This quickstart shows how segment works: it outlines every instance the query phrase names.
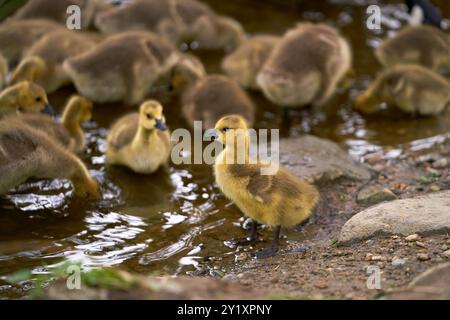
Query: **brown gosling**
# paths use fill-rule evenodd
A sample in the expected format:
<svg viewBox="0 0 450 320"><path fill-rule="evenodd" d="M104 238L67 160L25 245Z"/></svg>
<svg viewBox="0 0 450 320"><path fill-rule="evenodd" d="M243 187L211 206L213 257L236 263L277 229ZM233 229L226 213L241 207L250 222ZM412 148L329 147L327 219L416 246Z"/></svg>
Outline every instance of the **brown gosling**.
<svg viewBox="0 0 450 320"><path fill-rule="evenodd" d="M95 47L96 41L89 35L78 32L63 30L59 30L50 33L39 40L27 51L26 55L12 73L11 80L12 84L25 80L32 81L40 85L45 89L47 93L51 93L62 87L71 83L70 78L62 66L63 62L70 57L75 56Z"/></svg>
<svg viewBox="0 0 450 320"><path fill-rule="evenodd" d="M187 122L190 127L194 128L194 121L202 121L203 129L213 128L218 119L226 115L233 114L239 114L245 117L249 123L253 124L254 119L255 107L252 101L245 91L241 88L237 82L223 75L205 75L203 67L199 64L194 64L194 60L185 60L175 66L172 75L172 84L175 89L181 92L182 113Z"/></svg>
<svg viewBox="0 0 450 320"><path fill-rule="evenodd" d="M375 54L378 60L383 66L388 67L398 64L419 64L434 70L437 70L442 67L450 71L450 36L443 31L433 26L422 25L420 26L409 26L404 28L393 37L384 40L380 46L375 50Z"/></svg>
<svg viewBox="0 0 450 320"><path fill-rule="evenodd" d="M66 149L75 153L81 153L85 148L86 144L85 135L81 126L85 122L89 121L92 116L93 103L81 96L75 95L69 99L64 109L61 121L57 121L52 117L48 115L35 113L20 114L20 120L30 126L45 133L58 142Z"/></svg>
<svg viewBox="0 0 450 320"><path fill-rule="evenodd" d="M309 218L319 199L319 194L315 187L298 178L280 166L274 175L263 175L261 170L269 164L259 161L255 164L250 163L248 127L245 119L237 115L230 115L220 119L215 126L215 136L225 147L215 160L214 171L217 184L226 197L233 201L242 212L253 220L253 227L250 236L250 240L257 240L257 223L265 224L274 229L272 246L256 253L257 258L263 258L274 255L278 249L278 243L281 227L292 227L297 225ZM235 160L239 159L240 153L244 155L241 159L245 159L242 164ZM243 141L243 143L236 142Z"/></svg>
<svg viewBox="0 0 450 320"><path fill-rule="evenodd" d="M150 32L131 31L123 33L110 37L92 49L80 55L65 60L63 67L72 80L79 93L96 103L101 103L125 101L127 105L135 105L143 101L151 89L153 83L163 74L167 73L176 62L178 55L174 47L160 37Z"/></svg>
<svg viewBox="0 0 450 320"><path fill-rule="evenodd" d="M236 21L230 18L216 15L207 5L195 0L169 0L165 1L157 0L136 0L131 3L105 11L97 15L95 23L98 29L107 34L133 30L143 30L155 32L177 45L187 41L196 41L199 47L208 49L235 48L242 41L244 33L240 24Z"/></svg>
<svg viewBox="0 0 450 320"><path fill-rule="evenodd" d="M234 51L227 55L222 62L222 68L229 77L237 81L241 86L259 91L259 87L256 80L256 77L278 41L279 37L268 35L260 35L252 37L245 41Z"/></svg>
<svg viewBox="0 0 450 320"><path fill-rule="evenodd" d="M18 19L22 20L27 19L48 19L65 25L68 18L68 7L72 5L77 5L81 10L81 27L84 28L88 27L91 23L96 12L97 8L101 6L101 1L99 0L28 0L26 4L21 7L17 11L12 17L12 19Z"/></svg>
<svg viewBox="0 0 450 320"><path fill-rule="evenodd" d="M7 88L0 92L0 117L10 114L15 114L19 113L48 111L49 113L54 112L50 105L45 91L41 86L27 81L23 81Z"/></svg>
<svg viewBox="0 0 450 320"><path fill-rule="evenodd" d="M276 104L285 107L299 107L311 104L315 106L322 106L332 97L337 85L351 70L351 50L348 43L335 28L324 24L302 23L287 32L277 44L257 76L257 83L267 98Z"/></svg>
<svg viewBox="0 0 450 320"><path fill-rule="evenodd" d="M34 43L36 41L49 32L62 28L63 27L55 22L43 19L39 19L35 20L8 20L0 25L0 54L4 56L10 66L19 63L22 57L25 53Z"/></svg>
<svg viewBox="0 0 450 320"><path fill-rule="evenodd" d="M65 149L41 131L26 125L19 121L19 116L16 119L0 120L0 194L4 194L13 188L25 182L30 178L47 179L66 179L70 180L74 188L75 195L82 198L95 199L101 198L98 183L91 177L86 167L81 160L72 153Z"/></svg>
<svg viewBox="0 0 450 320"><path fill-rule="evenodd" d="M160 103L154 100L148 100L141 104L139 112L129 114L122 117L113 124L107 137L106 163L114 165L121 165L127 167L136 173L147 174L153 173L161 166L167 163L171 151L170 134L167 129L163 112L163 108Z"/></svg>
<svg viewBox="0 0 450 320"><path fill-rule="evenodd" d="M396 65L381 72L365 92L356 99L355 104L355 108L365 113L373 113L381 102L386 102L395 106L407 113L423 115L435 115L443 111L450 101L450 83L443 77L429 69L418 65Z"/></svg>

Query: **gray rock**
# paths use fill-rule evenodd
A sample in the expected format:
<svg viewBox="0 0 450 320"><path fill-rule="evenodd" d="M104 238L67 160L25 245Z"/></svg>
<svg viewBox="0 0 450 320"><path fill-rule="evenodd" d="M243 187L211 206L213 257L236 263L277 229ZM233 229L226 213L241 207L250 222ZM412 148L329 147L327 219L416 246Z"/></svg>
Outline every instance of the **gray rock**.
<svg viewBox="0 0 450 320"><path fill-rule="evenodd" d="M395 258L397 259L393 259L391 263L393 267L398 268L400 268L404 266L406 262L406 260L401 258Z"/></svg>
<svg viewBox="0 0 450 320"><path fill-rule="evenodd" d="M399 299L403 300L418 299L422 300L425 299L443 299L447 300L450 299L450 263L444 263L436 266L432 267L415 278L413 280L406 289L395 291L391 293L388 293L387 298L392 300Z"/></svg>
<svg viewBox="0 0 450 320"><path fill-rule="evenodd" d="M374 185L365 187L358 192L357 198L357 202L366 205L373 205L377 204L381 202L394 200L398 198L393 192L388 189L381 186Z"/></svg>
<svg viewBox="0 0 450 320"><path fill-rule="evenodd" d="M332 180L343 177L360 180L366 180L371 178L370 172L367 168L360 164L356 164L347 153L334 142L309 135L305 135L300 137L281 139L280 144L280 161L285 167L296 175L312 182L320 180Z"/></svg>
<svg viewBox="0 0 450 320"><path fill-rule="evenodd" d="M378 235L390 235L394 234L409 235L416 233L437 233L441 232L445 233L450 231L450 191L443 191L445 192L433 193L408 199L395 200L376 205L358 213L346 222L341 231L339 239L339 243L349 243L369 238Z"/></svg>
<svg viewBox="0 0 450 320"><path fill-rule="evenodd" d="M447 250L443 252L442 255L444 258L450 259L450 250Z"/></svg>

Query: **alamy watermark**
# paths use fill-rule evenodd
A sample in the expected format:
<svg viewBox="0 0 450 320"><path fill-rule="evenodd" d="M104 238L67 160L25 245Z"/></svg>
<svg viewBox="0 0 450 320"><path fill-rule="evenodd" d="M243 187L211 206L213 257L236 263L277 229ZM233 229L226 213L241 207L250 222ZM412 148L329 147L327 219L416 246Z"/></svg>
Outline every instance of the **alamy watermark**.
<svg viewBox="0 0 450 320"><path fill-rule="evenodd" d="M66 20L66 27L70 30L81 30L81 8L77 5L70 5L69 7L68 5L66 12L68 16Z"/></svg>

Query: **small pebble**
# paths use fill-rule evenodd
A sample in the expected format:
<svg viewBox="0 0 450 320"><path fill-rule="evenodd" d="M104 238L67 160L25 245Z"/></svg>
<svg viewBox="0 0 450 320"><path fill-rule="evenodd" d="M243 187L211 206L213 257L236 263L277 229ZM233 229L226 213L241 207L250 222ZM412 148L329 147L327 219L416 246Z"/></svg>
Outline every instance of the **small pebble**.
<svg viewBox="0 0 450 320"><path fill-rule="evenodd" d="M404 259L398 258L394 258L391 263L393 267L398 268L400 268L404 266L406 262L406 260Z"/></svg>
<svg viewBox="0 0 450 320"><path fill-rule="evenodd" d="M448 245L444 244L441 246L441 250L443 251L447 251L449 249Z"/></svg>
<svg viewBox="0 0 450 320"><path fill-rule="evenodd" d="M442 256L448 259L450 259L450 250L446 250L448 251L444 251L442 254Z"/></svg>
<svg viewBox="0 0 450 320"><path fill-rule="evenodd" d="M416 241L420 239L420 236L417 234L413 234L408 236L405 238L406 241L411 242Z"/></svg>
<svg viewBox="0 0 450 320"><path fill-rule="evenodd" d="M430 191L435 192L439 191L442 189L437 185L434 184L430 186Z"/></svg>
<svg viewBox="0 0 450 320"><path fill-rule="evenodd" d="M448 165L448 160L446 158L442 158L438 160L437 160L432 163L432 167L436 169L442 169L447 167Z"/></svg>
<svg viewBox="0 0 450 320"><path fill-rule="evenodd" d="M426 246L423 242L417 241L416 240L416 245L420 247L425 248Z"/></svg>
<svg viewBox="0 0 450 320"><path fill-rule="evenodd" d="M425 253L419 253L417 256L418 260L422 261L426 261L431 259L430 258L429 254Z"/></svg>

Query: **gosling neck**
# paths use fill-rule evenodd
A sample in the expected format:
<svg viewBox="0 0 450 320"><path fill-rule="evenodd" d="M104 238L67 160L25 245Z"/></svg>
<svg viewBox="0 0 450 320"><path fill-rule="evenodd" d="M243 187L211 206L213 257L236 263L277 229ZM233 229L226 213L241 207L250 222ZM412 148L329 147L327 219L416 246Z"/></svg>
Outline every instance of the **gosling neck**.
<svg viewBox="0 0 450 320"><path fill-rule="evenodd" d="M82 161L75 156L72 156L72 162L73 160L71 174L68 178L69 178L74 188L75 194L78 196L84 197L93 186L94 182L88 171L86 167L82 162Z"/></svg>
<svg viewBox="0 0 450 320"><path fill-rule="evenodd" d="M134 146L139 146L144 144L148 144L150 141L156 137L156 128L148 129L146 128L141 125L140 124L137 131L132 144Z"/></svg>
<svg viewBox="0 0 450 320"><path fill-rule="evenodd" d="M71 120L65 113L61 121L63 125L67 130L71 136L75 141L76 147L77 150L81 148L82 148L85 143L85 137L79 121Z"/></svg>
<svg viewBox="0 0 450 320"><path fill-rule="evenodd" d="M0 115L3 115L9 113L14 112L14 109L17 108L17 97L9 90L7 89L0 93Z"/></svg>

